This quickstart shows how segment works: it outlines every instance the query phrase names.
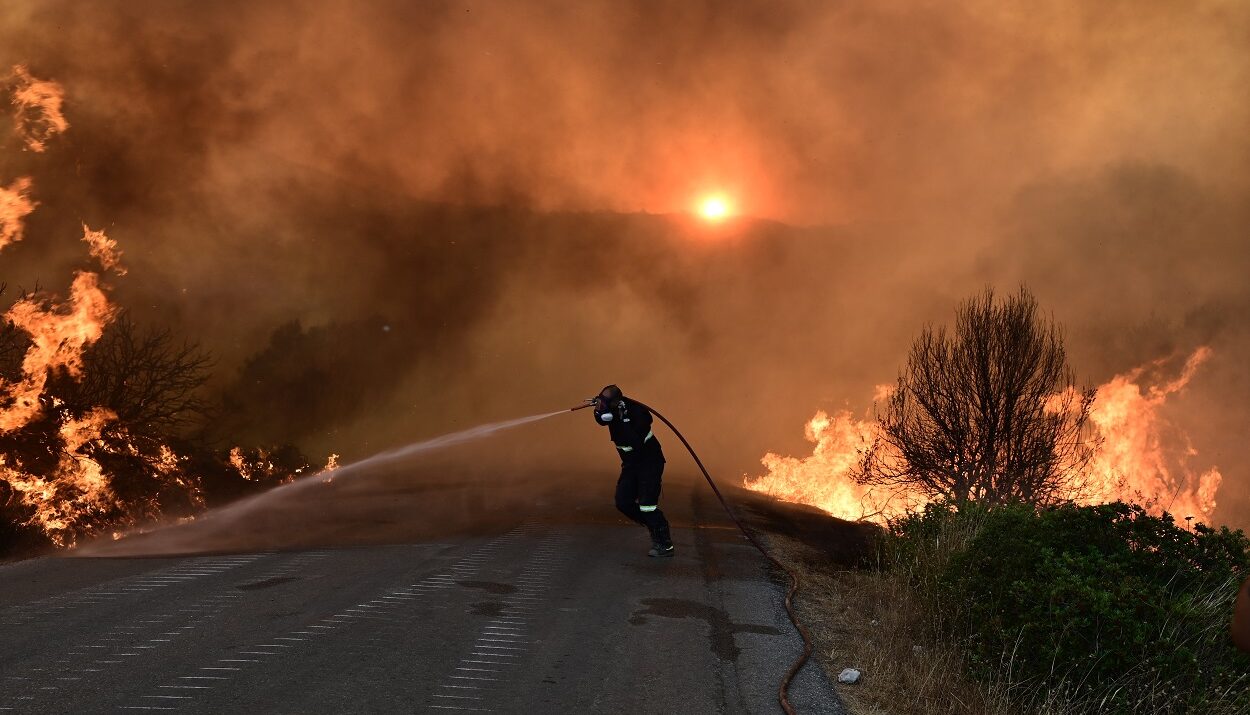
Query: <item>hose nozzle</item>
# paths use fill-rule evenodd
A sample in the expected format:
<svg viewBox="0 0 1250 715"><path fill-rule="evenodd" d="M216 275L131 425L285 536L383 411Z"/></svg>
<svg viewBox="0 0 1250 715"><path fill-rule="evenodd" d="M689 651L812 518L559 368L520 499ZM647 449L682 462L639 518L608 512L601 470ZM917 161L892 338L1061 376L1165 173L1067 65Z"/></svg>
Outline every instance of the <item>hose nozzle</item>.
<svg viewBox="0 0 1250 715"><path fill-rule="evenodd" d="M596 402L595 398L588 398L578 405L571 408L570 407L570 411L575 411L586 408L592 406Z"/></svg>

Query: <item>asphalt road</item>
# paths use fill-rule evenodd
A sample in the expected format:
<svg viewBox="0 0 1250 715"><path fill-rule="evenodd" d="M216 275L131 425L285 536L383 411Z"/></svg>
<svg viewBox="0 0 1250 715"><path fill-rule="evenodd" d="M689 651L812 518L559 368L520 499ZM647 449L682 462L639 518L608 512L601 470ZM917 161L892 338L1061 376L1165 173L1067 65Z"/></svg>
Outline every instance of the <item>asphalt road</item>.
<svg viewBox="0 0 1250 715"><path fill-rule="evenodd" d="M122 710L291 713L488 712L521 713L777 713L776 687L801 645L781 607L782 587L701 484L667 485L664 506L675 525L676 558L648 559L645 531L611 515L609 483L602 488L602 501L577 509L540 510L448 539L408 538L397 542L288 547L278 552L247 548L190 556L37 559L0 566L0 712L114 712ZM835 693L814 662L801 673L791 695L800 712L840 713ZM309 523L335 519L331 508L306 517Z"/></svg>

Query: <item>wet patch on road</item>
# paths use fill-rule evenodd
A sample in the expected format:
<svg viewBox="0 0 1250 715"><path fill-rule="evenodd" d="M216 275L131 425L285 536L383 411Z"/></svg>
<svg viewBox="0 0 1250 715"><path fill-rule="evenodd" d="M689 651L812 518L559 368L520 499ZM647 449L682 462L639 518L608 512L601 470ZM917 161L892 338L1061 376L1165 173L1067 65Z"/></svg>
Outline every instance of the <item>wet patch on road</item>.
<svg viewBox="0 0 1250 715"><path fill-rule="evenodd" d="M489 602L478 602L471 605L471 614L490 617L497 617L501 615L508 606L501 602L487 601Z"/></svg>
<svg viewBox="0 0 1250 715"><path fill-rule="evenodd" d="M705 621L709 627L709 641L713 652L721 661L736 661L740 651L734 642L734 633L748 633L772 635L780 635L781 631L771 626L732 623L725 611L709 605L684 599L662 598L648 598L641 601L645 608L636 610L628 621L634 626L647 624L647 616L656 616L665 618L682 619L692 618Z"/></svg>
<svg viewBox="0 0 1250 715"><path fill-rule="evenodd" d="M240 584L234 587L240 590L256 590L268 588L290 582L299 580L299 577L291 576L283 576L279 577L268 578L245 584Z"/></svg>
<svg viewBox="0 0 1250 715"><path fill-rule="evenodd" d="M459 580L454 583L460 586L468 588L478 589L491 594L502 595L511 594L516 592L516 587L510 584L488 581L481 581Z"/></svg>

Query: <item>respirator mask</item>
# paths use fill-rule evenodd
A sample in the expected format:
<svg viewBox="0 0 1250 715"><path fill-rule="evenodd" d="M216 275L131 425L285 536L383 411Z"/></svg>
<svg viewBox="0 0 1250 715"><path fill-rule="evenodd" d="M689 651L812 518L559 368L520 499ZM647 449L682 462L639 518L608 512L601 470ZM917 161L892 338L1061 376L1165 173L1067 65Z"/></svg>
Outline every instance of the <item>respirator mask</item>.
<svg viewBox="0 0 1250 715"><path fill-rule="evenodd" d="M594 401L594 409L597 420L604 424L610 423L618 416L614 413L620 412L623 418L625 409L620 389L613 385L609 385L603 389Z"/></svg>

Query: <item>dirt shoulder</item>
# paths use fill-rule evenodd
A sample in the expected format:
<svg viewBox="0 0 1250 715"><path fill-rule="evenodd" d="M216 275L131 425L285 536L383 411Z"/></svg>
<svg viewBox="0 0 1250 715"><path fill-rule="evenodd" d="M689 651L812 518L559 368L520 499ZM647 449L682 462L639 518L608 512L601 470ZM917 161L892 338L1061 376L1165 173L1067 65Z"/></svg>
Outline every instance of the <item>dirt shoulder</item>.
<svg viewBox="0 0 1250 715"><path fill-rule="evenodd" d="M800 575L800 589L794 607L813 640L813 657L834 683L846 667L862 671L861 681L853 685L837 684L838 693L850 712L857 714L926 715L1006 714L1017 712L1000 698L964 676L960 653L940 643L904 581L872 568L880 528L870 524L843 521L807 506L781 503L751 492L737 492L732 497L741 517L761 534L776 558Z"/></svg>

